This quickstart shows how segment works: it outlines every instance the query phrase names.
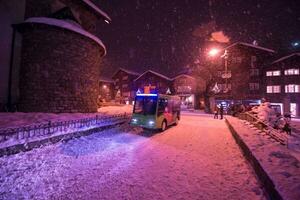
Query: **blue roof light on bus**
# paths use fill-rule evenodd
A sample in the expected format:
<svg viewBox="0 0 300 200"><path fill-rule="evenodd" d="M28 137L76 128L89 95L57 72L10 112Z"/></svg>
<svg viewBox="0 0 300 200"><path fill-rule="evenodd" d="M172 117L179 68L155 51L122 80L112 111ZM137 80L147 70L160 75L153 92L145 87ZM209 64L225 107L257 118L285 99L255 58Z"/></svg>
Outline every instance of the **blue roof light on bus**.
<svg viewBox="0 0 300 200"><path fill-rule="evenodd" d="M159 96L156 94L136 94L136 96Z"/></svg>

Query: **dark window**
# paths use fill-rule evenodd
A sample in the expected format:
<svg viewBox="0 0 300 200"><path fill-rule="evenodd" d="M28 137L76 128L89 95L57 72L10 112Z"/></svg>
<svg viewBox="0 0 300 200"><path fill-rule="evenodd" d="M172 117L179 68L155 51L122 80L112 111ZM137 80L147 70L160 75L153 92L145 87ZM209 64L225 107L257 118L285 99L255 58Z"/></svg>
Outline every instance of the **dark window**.
<svg viewBox="0 0 300 200"><path fill-rule="evenodd" d="M158 115L162 114L163 112L164 114L165 108L166 108L168 104L168 100L163 98L160 98L158 102Z"/></svg>

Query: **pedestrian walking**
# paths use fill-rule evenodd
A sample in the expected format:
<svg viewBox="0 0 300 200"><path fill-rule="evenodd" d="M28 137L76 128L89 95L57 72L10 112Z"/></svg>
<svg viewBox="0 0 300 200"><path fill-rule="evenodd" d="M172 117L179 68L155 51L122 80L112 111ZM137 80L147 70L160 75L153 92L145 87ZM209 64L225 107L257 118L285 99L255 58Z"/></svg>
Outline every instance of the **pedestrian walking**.
<svg viewBox="0 0 300 200"><path fill-rule="evenodd" d="M292 130L291 127L290 123L291 121L291 115L289 114L285 114L284 120L284 124L283 131L284 131L289 135L291 135Z"/></svg>
<svg viewBox="0 0 300 200"><path fill-rule="evenodd" d="M218 119L219 109L216 104L214 111L214 119Z"/></svg>
<svg viewBox="0 0 300 200"><path fill-rule="evenodd" d="M221 103L220 110L220 119L222 120L223 119L223 115L224 109L223 105Z"/></svg>

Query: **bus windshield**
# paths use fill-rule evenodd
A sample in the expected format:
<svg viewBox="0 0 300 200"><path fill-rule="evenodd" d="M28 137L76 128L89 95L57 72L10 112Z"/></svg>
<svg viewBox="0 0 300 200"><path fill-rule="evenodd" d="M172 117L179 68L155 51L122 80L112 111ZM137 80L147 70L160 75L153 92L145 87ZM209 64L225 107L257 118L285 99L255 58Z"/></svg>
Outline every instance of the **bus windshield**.
<svg viewBox="0 0 300 200"><path fill-rule="evenodd" d="M138 114L151 115L155 115L156 113L157 101L157 97L138 96L137 96L135 100L134 110L133 113Z"/></svg>

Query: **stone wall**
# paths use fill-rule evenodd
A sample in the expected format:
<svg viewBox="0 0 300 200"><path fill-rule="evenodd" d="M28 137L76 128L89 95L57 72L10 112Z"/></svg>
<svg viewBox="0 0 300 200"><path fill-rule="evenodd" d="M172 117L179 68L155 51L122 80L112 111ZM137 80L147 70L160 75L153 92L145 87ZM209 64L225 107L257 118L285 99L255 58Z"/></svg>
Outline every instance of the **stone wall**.
<svg viewBox="0 0 300 200"><path fill-rule="evenodd" d="M100 74L100 62L105 50L92 40L74 32L56 27L40 24L26 25L23 29L23 40L20 87L20 97L19 110L25 112L52 112L56 113L65 112L97 112L98 81Z"/></svg>

